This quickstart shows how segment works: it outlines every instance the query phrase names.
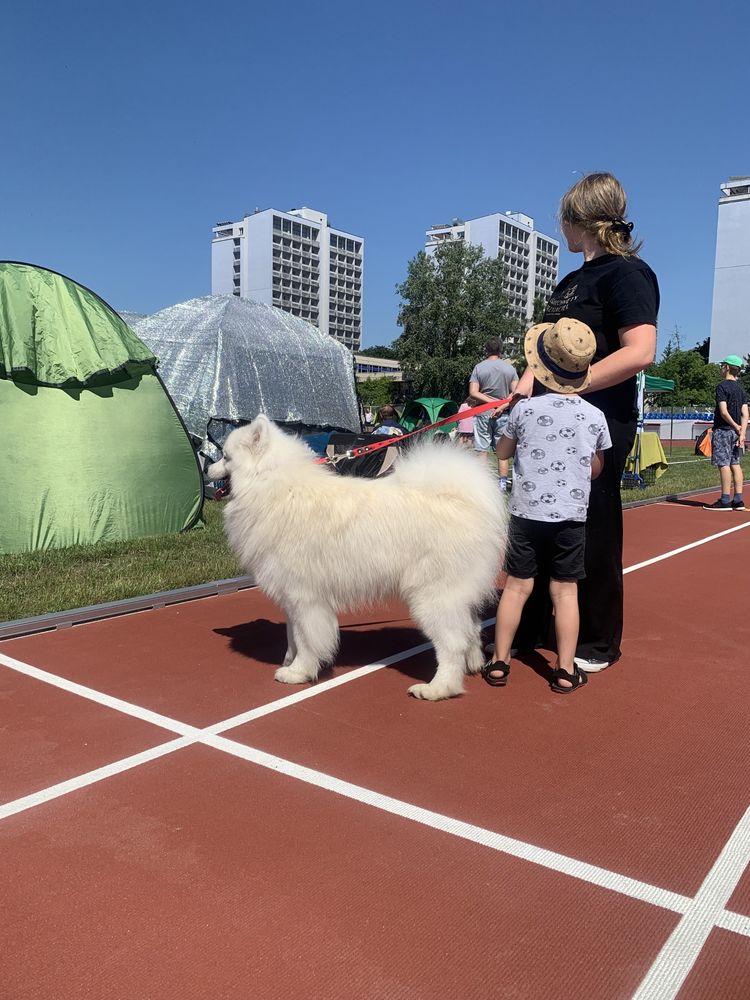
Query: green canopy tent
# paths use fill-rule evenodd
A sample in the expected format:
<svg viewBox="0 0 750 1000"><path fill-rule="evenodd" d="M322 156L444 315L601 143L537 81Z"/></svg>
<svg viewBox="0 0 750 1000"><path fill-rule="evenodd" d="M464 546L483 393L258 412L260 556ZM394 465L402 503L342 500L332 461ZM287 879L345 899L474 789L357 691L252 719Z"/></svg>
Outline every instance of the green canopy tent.
<svg viewBox="0 0 750 1000"><path fill-rule="evenodd" d="M435 422L458 412L458 405L450 400L439 398L420 398L406 403L403 410L399 421L402 427L408 432L415 430L417 427ZM447 433L454 428L451 424L428 433Z"/></svg>
<svg viewBox="0 0 750 1000"><path fill-rule="evenodd" d="M637 376L638 422L637 429L639 434L643 434L645 399L645 393L660 393L673 391L675 386L674 380L649 375L642 372ZM670 422L670 455L672 446L673 432L673 419L674 409L672 405L672 418Z"/></svg>
<svg viewBox="0 0 750 1000"><path fill-rule="evenodd" d="M673 391L675 385L674 380L666 379L645 374L645 392L654 392Z"/></svg>
<svg viewBox="0 0 750 1000"><path fill-rule="evenodd" d="M116 313L98 295L56 272L25 263L0 262L0 409L5 442L0 459L0 553L21 552L176 532L193 526L199 518L203 500L202 476L188 434L156 371L156 358Z"/></svg>
<svg viewBox="0 0 750 1000"><path fill-rule="evenodd" d="M647 484L642 468L648 461L648 455L644 455L644 399L646 393L654 393L674 391L674 381L653 376L640 372L637 377L637 405L638 411L636 437L622 480L623 486L628 487L637 486L644 489ZM651 446L652 451L658 450L660 459L654 467L666 469L667 460L658 437ZM672 434L670 429L670 456ZM662 474L658 471L656 475Z"/></svg>

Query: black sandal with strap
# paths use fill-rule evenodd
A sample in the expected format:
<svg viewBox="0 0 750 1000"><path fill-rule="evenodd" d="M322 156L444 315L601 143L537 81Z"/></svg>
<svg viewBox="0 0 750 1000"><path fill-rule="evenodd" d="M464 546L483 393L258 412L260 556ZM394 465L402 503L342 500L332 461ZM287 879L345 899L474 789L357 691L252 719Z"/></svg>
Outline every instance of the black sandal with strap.
<svg viewBox="0 0 750 1000"><path fill-rule="evenodd" d="M552 680L550 684L551 690L557 693L569 694L575 691L580 687L588 682L588 675L575 665L572 674L558 666L553 671ZM561 679L569 681L571 686L562 686L557 682Z"/></svg>
<svg viewBox="0 0 750 1000"><path fill-rule="evenodd" d="M489 661L483 667L481 673L483 678L490 686L497 687L502 687L506 685L510 672L510 665L502 661ZM493 676L493 674L500 674L500 676Z"/></svg>

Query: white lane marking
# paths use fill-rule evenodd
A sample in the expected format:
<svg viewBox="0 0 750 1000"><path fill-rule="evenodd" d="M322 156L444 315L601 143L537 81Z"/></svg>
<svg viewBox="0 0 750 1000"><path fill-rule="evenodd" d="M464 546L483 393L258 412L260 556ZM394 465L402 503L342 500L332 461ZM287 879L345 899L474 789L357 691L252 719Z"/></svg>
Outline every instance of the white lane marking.
<svg viewBox="0 0 750 1000"><path fill-rule="evenodd" d="M750 809L748 809L733 832L680 921L666 942L634 996L632 1000L674 1000L695 963L710 933L724 912L724 908L750 862Z"/></svg>
<svg viewBox="0 0 750 1000"><path fill-rule="evenodd" d="M728 529L700 539L652 558L628 567L623 570L624 575L649 566L710 542L740 530L750 527L750 519L740 524Z"/></svg>
<svg viewBox="0 0 750 1000"><path fill-rule="evenodd" d="M0 805L0 820L73 792L102 780L181 749L197 741L195 737L180 737L180 738L109 764L7 803Z"/></svg>
<svg viewBox="0 0 750 1000"><path fill-rule="evenodd" d="M206 734L201 742L216 749L292 778L406 819L607 889L679 913L684 913L692 902L690 898L516 839L455 819L303 766L225 737Z"/></svg>
<svg viewBox="0 0 750 1000"><path fill-rule="evenodd" d="M192 735L200 732L200 728L191 726L115 697L64 678L0 653L0 664L25 675L86 699L181 735Z"/></svg>
<svg viewBox="0 0 750 1000"><path fill-rule="evenodd" d="M0 820L37 806L192 745L204 745L298 780L403 818L597 886L681 914L688 914L695 903L691 898L567 856L420 807L306 767L216 734L214 725L203 730L188 727L190 734L54 785L0 806ZM750 918L714 907L710 913L716 925L750 938ZM725 902L731 890L724 897Z"/></svg>
<svg viewBox="0 0 750 1000"><path fill-rule="evenodd" d="M717 927L739 934L750 937L750 916L738 914L732 911L725 911L717 920Z"/></svg>
<svg viewBox="0 0 750 1000"><path fill-rule="evenodd" d="M275 700L208 727L205 732L216 734L262 717L318 695L396 663L432 649L432 644L427 642L415 646L377 662L355 669L336 677L305 688L280 699Z"/></svg>

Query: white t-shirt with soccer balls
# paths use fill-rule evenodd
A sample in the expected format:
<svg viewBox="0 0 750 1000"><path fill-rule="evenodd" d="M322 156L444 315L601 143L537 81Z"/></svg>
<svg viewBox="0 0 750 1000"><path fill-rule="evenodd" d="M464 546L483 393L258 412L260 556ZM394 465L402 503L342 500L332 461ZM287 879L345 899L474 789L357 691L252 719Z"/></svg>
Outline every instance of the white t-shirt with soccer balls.
<svg viewBox="0 0 750 1000"><path fill-rule="evenodd" d="M513 482L509 508L511 515L538 521L585 521L591 485L591 463L596 451L610 448L612 444L604 413L577 395L549 393L519 401L512 410L503 434L517 441L513 470Z"/></svg>

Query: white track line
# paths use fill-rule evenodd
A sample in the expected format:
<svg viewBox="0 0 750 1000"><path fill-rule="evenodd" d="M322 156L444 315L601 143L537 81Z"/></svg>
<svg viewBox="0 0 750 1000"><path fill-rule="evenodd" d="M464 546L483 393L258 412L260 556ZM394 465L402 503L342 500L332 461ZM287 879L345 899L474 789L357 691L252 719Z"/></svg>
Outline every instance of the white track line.
<svg viewBox="0 0 750 1000"><path fill-rule="evenodd" d="M191 736L200 732L200 728L191 726L99 691L77 683L0 653L0 664L25 675L86 699L181 735Z"/></svg>
<svg viewBox="0 0 750 1000"><path fill-rule="evenodd" d="M709 935L750 862L750 808L738 824L697 893L669 938L634 996L632 1000L673 1000L691 971Z"/></svg>
<svg viewBox="0 0 750 1000"><path fill-rule="evenodd" d="M0 820L73 792L107 778L159 758L198 741L192 737L182 737L96 769L0 806Z"/></svg>
<svg viewBox="0 0 750 1000"><path fill-rule="evenodd" d="M685 914L694 901L690 898L587 863L397 799L284 759L261 750L223 737L205 734L202 743L265 768L369 806L552 870L674 912Z"/></svg>
<svg viewBox="0 0 750 1000"><path fill-rule="evenodd" d="M280 699L275 700L208 727L204 732L217 734L301 702L396 663L432 649L432 643L426 642L415 646L377 662L350 671L332 679L318 683Z"/></svg>
<svg viewBox="0 0 750 1000"><path fill-rule="evenodd" d="M686 978L713 926L719 926L744 936L750 936L750 918L723 909L746 866L750 855L750 812L723 850L695 899L687 897L457 820L313 770L218 735L222 731L286 707L429 649L431 644L425 643L370 665L215 724L202 730L31 666L0 653L0 664L36 679L178 734L182 737L0 806L0 820L196 743L200 743L337 794L578 879L684 915L640 989L651 989L661 975L657 965L675 970L672 976ZM749 521L626 569L627 574L749 526ZM639 993L637 1000L668 1000L674 993Z"/></svg>
<svg viewBox="0 0 750 1000"><path fill-rule="evenodd" d="M750 519L740 524L721 532L716 533L675 549L669 551L663 554L633 565L624 569L623 574L625 575L649 566L682 553L738 531L750 527Z"/></svg>

